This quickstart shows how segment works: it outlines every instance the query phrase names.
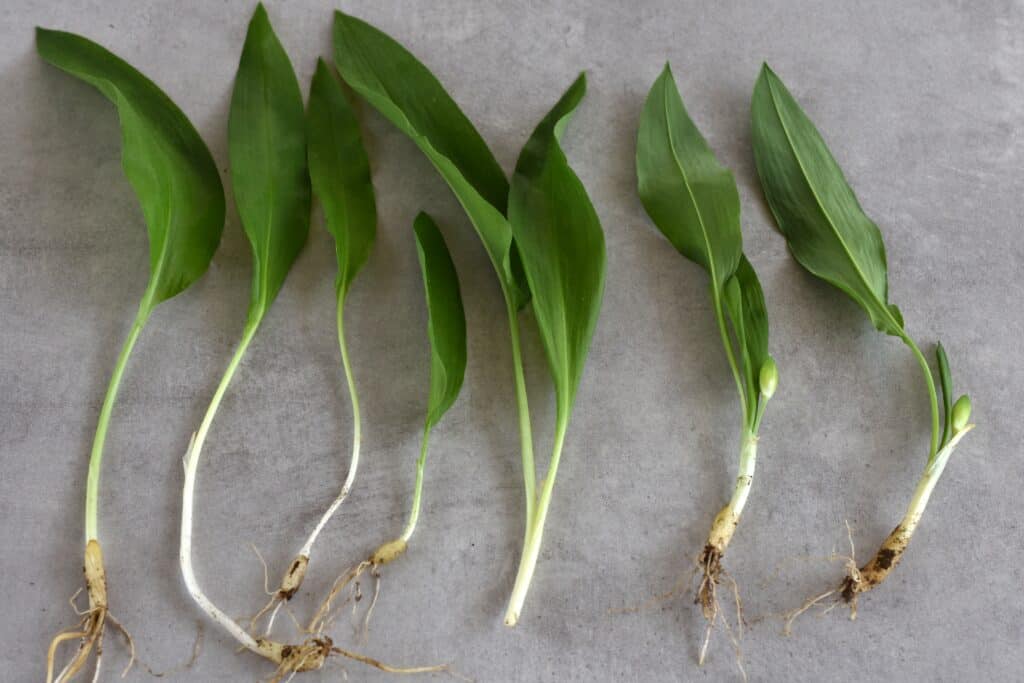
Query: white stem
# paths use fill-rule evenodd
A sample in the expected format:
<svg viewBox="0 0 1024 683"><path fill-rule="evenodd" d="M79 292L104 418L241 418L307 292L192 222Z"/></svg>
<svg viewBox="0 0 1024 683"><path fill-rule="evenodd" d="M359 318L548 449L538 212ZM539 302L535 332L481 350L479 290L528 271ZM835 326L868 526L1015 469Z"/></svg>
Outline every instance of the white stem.
<svg viewBox="0 0 1024 683"><path fill-rule="evenodd" d="M259 648L254 638L212 602L202 590L195 576L191 560L193 504L195 476L198 462L198 451L194 450L197 435L194 435L184 458L185 468L185 482L183 490L183 503L179 561L186 586L191 596L198 606L215 622L230 633L242 646L259 655Z"/></svg>
<svg viewBox="0 0 1024 683"><path fill-rule="evenodd" d="M721 509L714 519L708 539L708 544L712 546L720 553L724 553L735 531L749 495L752 485L755 470L758 438L755 434L745 430L743 435L738 472L733 493L729 503Z"/></svg>
<svg viewBox="0 0 1024 683"><path fill-rule="evenodd" d="M564 441L568 418L561 418L556 426L555 441L550 463L532 519L528 518L524 546L519 568L510 598L504 620L505 625L512 627L518 623L525 599L529 589L539 556L545 524Z"/></svg>
<svg viewBox="0 0 1024 683"><path fill-rule="evenodd" d="M755 471L758 439L755 434L745 433L741 449L740 460L737 477L731 501L729 506L738 520L744 508L751 489Z"/></svg>
<svg viewBox="0 0 1024 683"><path fill-rule="evenodd" d="M192 537L195 482L203 444L213 419L230 381L259 325L258 319L246 326L242 339L219 384L198 431L193 435L183 460L184 477L179 561L184 581L191 596L198 606L215 622L225 629L244 647L259 654L259 648L255 639L211 601L202 590L196 578L192 564Z"/></svg>
<svg viewBox="0 0 1024 683"><path fill-rule="evenodd" d="M936 455L925 471L919 481L905 515L900 525L907 537L912 535L923 514L935 486L941 476L950 457L960 441L975 425L969 424L962 429L955 433L947 444Z"/></svg>

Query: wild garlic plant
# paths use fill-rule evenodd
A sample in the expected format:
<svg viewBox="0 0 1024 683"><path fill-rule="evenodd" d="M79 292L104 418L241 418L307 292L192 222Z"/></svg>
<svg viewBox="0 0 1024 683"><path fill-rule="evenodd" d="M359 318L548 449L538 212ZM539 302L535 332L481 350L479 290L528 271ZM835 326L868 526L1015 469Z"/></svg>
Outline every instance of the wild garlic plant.
<svg viewBox="0 0 1024 683"><path fill-rule="evenodd" d="M904 516L867 563L859 567L851 561L847 574L839 586L812 600L793 613L793 617L825 598L836 596L851 607L851 617L855 616L858 596L880 585L899 563L921 519L934 488L956 447L974 425L970 424L971 402L966 394L953 401L952 379L946 354L940 343L935 349L944 417L940 415L940 403L934 375L924 354L907 332L900 309L889 303L885 246L879 229L863 211L852 189L817 129L776 74L765 64L754 89L752 107L752 132L756 166L769 207L793 257L809 272L842 290L866 312L877 329L900 339L910 350L921 369L927 391L931 417L931 435L926 465Z"/></svg>
<svg viewBox="0 0 1024 683"><path fill-rule="evenodd" d="M720 165L686 110L667 64L650 90L641 115L636 157L639 194L650 219L682 255L701 266L710 275L709 291L717 327L736 386L741 409L740 451L738 472L731 499L715 516L699 559L700 581L696 598L708 623L699 661L704 659L712 630L721 613L717 592L723 576L722 559L733 537L752 488L758 447L758 432L768 402L776 390L778 379L776 364L768 352L768 322L762 290L753 267L743 253L738 190L732 172Z"/></svg>
<svg viewBox="0 0 1024 683"><path fill-rule="evenodd" d="M413 227L423 282L428 316L428 336L430 348L430 385L412 498L407 521L400 535L380 545L365 559L341 574L306 629L310 632L322 632L332 619L331 610L345 590L366 571L371 571L376 581L373 601L366 612L366 624L379 593L382 568L405 554L420 517L429 440L431 432L458 397L463 383L466 364L466 323L457 273L440 230L428 214L422 212L416 217Z"/></svg>
<svg viewBox="0 0 1024 683"><path fill-rule="evenodd" d="M62 642L79 641L77 652L58 674L55 680L68 681L77 675L96 652L94 680L99 677L105 628L109 621L128 635L109 611L109 600L99 529L100 473L106 438L121 381L133 349L156 305L184 291L205 272L220 242L225 213L225 199L219 175L210 152L186 116L157 85L120 58L95 43L76 34L37 28L36 36L37 50L44 60L95 87L115 105L121 124L123 170L141 205L149 236L150 250L149 281L114 368L99 415L86 478L84 574L88 608L78 626L57 635L50 644L47 659L47 681L54 681L55 656Z"/></svg>
<svg viewBox="0 0 1024 683"><path fill-rule="evenodd" d="M337 269L335 282L337 334L342 364L349 393L352 418L352 441L348 472L339 492L323 513L288 566L277 589L268 602L251 620L252 629L256 628L260 618L267 613L271 615L264 632L269 633L280 605L289 600L298 592L306 573L314 545L320 534L348 496L354 484L360 462L361 438L361 419L358 395L345 333L344 312L347 297L356 276L367 260L375 238L376 226L376 205L369 161L363 144L358 119L331 67L319 59L311 84L307 112L308 156L309 173L313 191L322 206L327 228L334 240Z"/></svg>
<svg viewBox="0 0 1024 683"><path fill-rule="evenodd" d="M573 404L603 295L605 252L603 231L583 186L570 167L560 146L560 137L585 90L585 78L579 77L535 130L520 155L511 185L482 138L433 74L394 39L359 19L336 11L334 27L335 63L344 80L421 149L452 190L477 232L497 274L508 316L523 466L526 522L520 565L505 616L506 625L516 625L535 569ZM519 331L519 313L531 303L555 388L556 402L555 434L546 477L538 482Z"/></svg>
<svg viewBox="0 0 1024 683"><path fill-rule="evenodd" d="M332 650L328 643L317 641L294 646L251 635L206 595L194 571L192 547L195 485L205 441L224 396L247 351L307 239L310 220L310 185L306 156L306 123L301 93L291 63L273 31L266 10L259 4L250 22L238 68L229 111L228 142L234 196L244 231L252 247L253 271L251 294L247 317L240 340L215 391L198 430L193 434L185 455L179 559L184 583L197 606L245 648L278 665L278 674L319 668Z"/></svg>

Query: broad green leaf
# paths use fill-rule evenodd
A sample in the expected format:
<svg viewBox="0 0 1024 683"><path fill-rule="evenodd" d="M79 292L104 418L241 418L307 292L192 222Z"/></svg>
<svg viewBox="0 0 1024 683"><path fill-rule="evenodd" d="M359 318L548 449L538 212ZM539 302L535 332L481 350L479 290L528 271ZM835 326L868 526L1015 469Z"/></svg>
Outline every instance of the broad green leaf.
<svg viewBox="0 0 1024 683"><path fill-rule="evenodd" d="M428 333L431 349L431 382L426 424L428 430L436 424L456 399L462 386L466 364L466 324L457 274L441 232L428 214L422 212L415 218L414 227L418 256L423 277L428 314Z"/></svg>
<svg viewBox="0 0 1024 683"><path fill-rule="evenodd" d="M605 260L605 244L602 228L584 187L569 165L557 139L586 91L585 75L580 75L535 130L521 152L512 181L509 202L509 217L531 292L533 309L556 389L558 419L564 423L569 418L603 297Z"/></svg>
<svg viewBox="0 0 1024 683"><path fill-rule="evenodd" d="M759 391L758 378L761 368L768 359L768 336L769 328L763 292L754 270L745 255L741 255L737 270L727 283L724 292L724 301L740 346L746 384L748 405L754 405Z"/></svg>
<svg viewBox="0 0 1024 683"><path fill-rule="evenodd" d="M740 206L737 188L732 173L718 163L703 137L688 115L674 81L670 68L668 64L652 86L644 106L639 127L636 161L640 197L647 212L655 224L684 256L705 268L711 277L716 299L720 299L720 289L736 271L741 257Z"/></svg>
<svg viewBox="0 0 1024 683"><path fill-rule="evenodd" d="M888 303L887 274L885 248L879 229L866 215L818 131L777 76L764 64L754 90L752 106L752 133L755 161L769 207L794 256L807 270L844 291L866 311L877 328L892 335L903 336L903 319L897 307Z"/></svg>
<svg viewBox="0 0 1024 683"><path fill-rule="evenodd" d="M389 36L363 21L338 11L334 23L334 45L336 65L343 79L357 92L415 143L433 164L452 190L473 224L497 272L504 291L518 309L530 299L512 239L512 231L505 216L509 189L507 179L482 138L433 74L407 50Z"/></svg>
<svg viewBox="0 0 1024 683"><path fill-rule="evenodd" d="M219 243L224 224L225 202L221 180L210 152L186 116L155 84L127 63L95 43L75 34L36 28L37 51L48 62L96 87L116 106L121 125L123 170L140 202L148 231L150 247L150 280L140 308L145 311L183 291L205 272Z"/></svg>
<svg viewBox="0 0 1024 683"><path fill-rule="evenodd" d="M376 215L375 198L369 163L362 141L358 120L337 79L323 60L318 60L310 91L307 117L308 125L308 153L309 173L314 191L323 207L328 229L334 238L338 265L336 288L339 301L343 301L351 283L367 259L375 237Z"/></svg>
<svg viewBox="0 0 1024 683"><path fill-rule="evenodd" d="M254 258L253 290L250 316L259 319L274 300L289 270L305 244L310 224L310 182L307 168L305 111L299 86L290 61L273 31L264 7L260 3L251 19L241 57L230 106L228 131L233 189L243 228L253 248Z"/></svg>
<svg viewBox="0 0 1024 683"><path fill-rule="evenodd" d="M948 442L952 435L952 426L951 417L953 402L952 379L948 359L941 343L936 346L936 354L939 372L941 388L943 398L944 416L944 425L940 445L944 445Z"/></svg>

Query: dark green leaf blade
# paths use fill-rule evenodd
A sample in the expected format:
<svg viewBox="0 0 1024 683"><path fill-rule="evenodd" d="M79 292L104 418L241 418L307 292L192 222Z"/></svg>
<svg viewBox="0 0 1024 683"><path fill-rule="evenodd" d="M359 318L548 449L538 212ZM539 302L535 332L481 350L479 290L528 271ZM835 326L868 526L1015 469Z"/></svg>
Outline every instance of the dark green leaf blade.
<svg viewBox="0 0 1024 683"><path fill-rule="evenodd" d="M749 405L754 405L759 391L758 378L761 368L768 359L768 346L769 326L763 292L755 271L745 255L741 256L736 272L727 284L724 291L726 307L731 321L740 343Z"/></svg>
<svg viewBox="0 0 1024 683"><path fill-rule="evenodd" d="M739 196L733 174L718 163L703 137L687 113L674 81L670 68L667 64L649 92L640 120L636 157L639 193L645 209L655 224L684 256L705 268L711 275L716 294L737 269L742 251Z"/></svg>
<svg viewBox="0 0 1024 683"><path fill-rule="evenodd" d="M528 302L529 294L517 264L511 229L505 217L508 194L508 181L482 138L433 74L413 55L392 38L369 24L339 11L335 13L334 36L335 63L343 79L357 92L412 140L430 160L451 188L476 229L498 274L504 290L518 308Z"/></svg>
<svg viewBox="0 0 1024 683"><path fill-rule="evenodd" d="M423 277L428 314L428 333L431 349L431 383L426 422L428 430L436 424L457 398L463 382L467 358L466 347L466 324L457 274L441 232L428 214L422 212L415 218L414 227L418 256Z"/></svg>
<svg viewBox="0 0 1024 683"><path fill-rule="evenodd" d="M334 236L338 266L336 289L339 301L343 301L354 278L367 259L375 238L376 226L376 206L369 162L363 143L358 120L337 79L323 60L318 60L310 91L307 116L308 126L308 163L312 187L323 208L328 231Z"/></svg>
<svg viewBox="0 0 1024 683"><path fill-rule="evenodd" d="M602 228L584 187L569 165L557 139L587 89L585 77L581 75L537 127L521 153L512 182L509 205L509 217L533 298L533 309L555 385L559 421L568 421L600 309L604 290L605 244Z"/></svg>
<svg viewBox="0 0 1024 683"><path fill-rule="evenodd" d="M274 300L289 270L304 246L309 231L311 192L307 166L305 113L300 89L289 58L274 33L264 7L260 4L256 9L249 26L238 69L229 114L228 137L234 195L244 230L254 249L254 271L251 316L260 317Z"/></svg>
<svg viewBox="0 0 1024 683"><path fill-rule="evenodd" d="M952 427L951 416L953 404L953 394L951 373L947 356L941 343L937 343L936 354L940 378L941 389L943 398L944 416L944 422L942 435L940 446L946 444L952 436Z"/></svg>
<svg viewBox="0 0 1024 683"><path fill-rule="evenodd" d="M807 270L844 291L866 311L877 329L898 336L903 336L903 321L898 309L888 303L887 271L885 249L880 231L864 212L820 134L778 77L764 64L754 91L752 106L752 132L755 161L768 204L794 256Z"/></svg>
<svg viewBox="0 0 1024 683"><path fill-rule="evenodd" d="M221 180L210 152L188 119L158 86L123 60L86 38L71 33L36 28L37 51L46 61L96 87L116 106L121 124L123 169L139 200L147 226L150 245L150 280L142 306L146 310L186 289L205 272L219 243L224 224L225 202Z"/></svg>

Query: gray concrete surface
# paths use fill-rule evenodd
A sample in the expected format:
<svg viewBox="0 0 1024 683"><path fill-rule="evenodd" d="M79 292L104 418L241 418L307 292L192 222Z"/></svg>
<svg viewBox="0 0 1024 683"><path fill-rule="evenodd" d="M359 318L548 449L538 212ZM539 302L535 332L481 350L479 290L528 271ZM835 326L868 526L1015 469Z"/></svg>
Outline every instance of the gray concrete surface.
<svg viewBox="0 0 1024 683"><path fill-rule="evenodd" d="M616 613L671 588L690 568L714 512L727 496L735 468L737 407L698 268L680 258L647 221L634 190L634 136L642 98L668 58L691 112L741 187L746 247L765 288L782 383L764 422L758 480L726 563L741 587L749 623L741 648L752 681L1024 680L1021 521L1016 507L1024 480L1020 410L1024 189L1024 4L1017 2L726 3L662 2L465 2L345 2L345 7L401 39L437 73L509 169L531 128L581 68L590 73L590 91L566 140L567 153L589 189L608 236L608 290L563 461L538 573L520 627L510 631L500 622L518 559L523 511L507 336L497 286L484 254L453 198L414 146L372 111L365 114L381 214L378 243L350 298L348 328L365 411L365 469L342 515L328 528L294 611L305 616L334 574L400 528L408 504L428 374L422 297L409 225L418 209L433 211L450 241L466 296L470 357L464 393L435 435L421 523L408 556L388 570L368 643L360 644L343 617L337 640L397 664L449 662L474 681L674 681L739 679L728 640L716 636L704 669L695 664L702 619L685 596L638 613ZM33 51L34 24L77 30L114 50L155 79L196 123L226 175L225 113L251 2L4 1L0 14L0 591L0 680L40 681L48 638L75 620L66 600L80 585L83 478L102 393L146 278L146 239L139 208L120 171L118 126L112 108L92 89L44 64ZM234 383L208 443L198 491L197 570L214 598L233 614L252 612L261 600L261 568L247 544L259 546L276 576L346 471L350 419L333 333L332 244L319 223ZM802 619L787 639L776 616L834 582L843 569L826 556L846 549L846 519L862 555L871 552L900 517L925 459L928 419L924 390L912 356L895 340L877 334L854 305L798 268L775 233L757 187L748 134L749 95L762 60L770 61L818 123L889 246L891 294L922 344L943 339L960 388L973 395L977 425L946 471L903 565L851 623L841 610ZM169 671L187 659L200 618L183 589L176 562L182 453L241 330L248 291L250 256L232 207L222 244L209 272L190 292L158 308L129 367L107 445L101 515L113 611L134 633L141 662ZM270 15L305 84L329 46L330 2L269 2ZM269 669L207 624L200 658L173 681L257 680ZM540 453L550 437L552 401L539 347L531 335L526 352ZM307 680L385 680L360 665L338 661ZM109 638L105 680L115 680L125 649Z"/></svg>

